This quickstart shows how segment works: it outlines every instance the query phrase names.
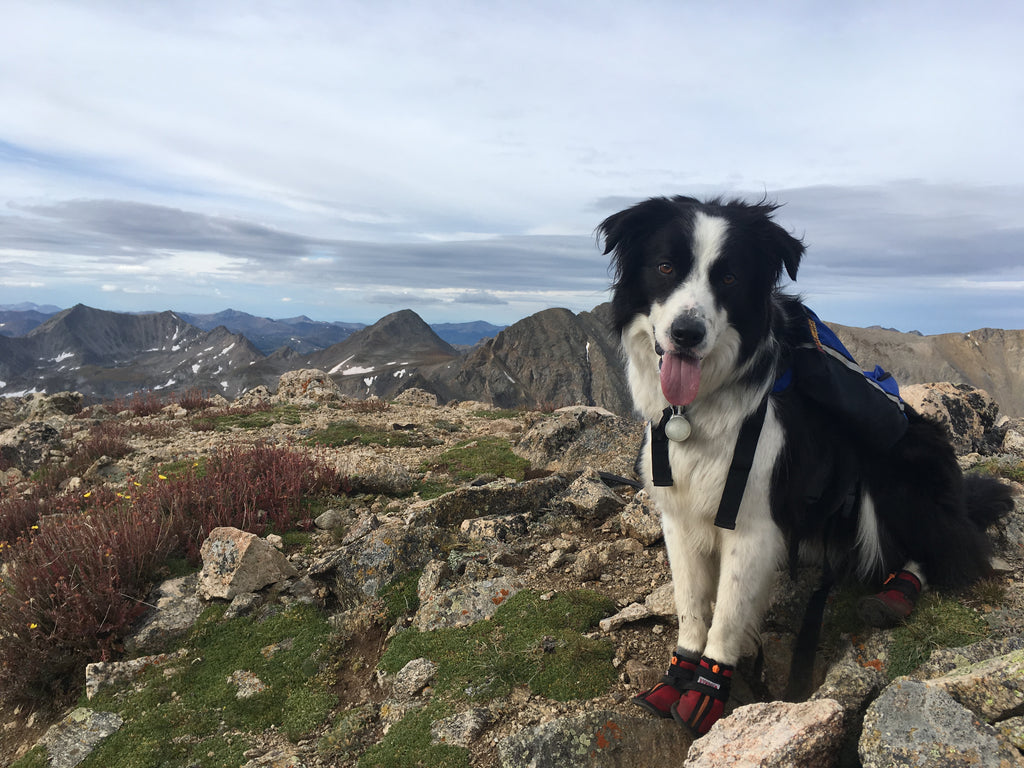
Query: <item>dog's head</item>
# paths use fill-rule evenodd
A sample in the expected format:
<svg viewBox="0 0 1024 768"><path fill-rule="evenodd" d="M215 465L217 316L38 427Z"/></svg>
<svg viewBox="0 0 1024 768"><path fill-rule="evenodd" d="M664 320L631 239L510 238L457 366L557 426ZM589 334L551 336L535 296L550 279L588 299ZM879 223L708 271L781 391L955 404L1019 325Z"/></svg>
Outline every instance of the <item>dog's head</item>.
<svg viewBox="0 0 1024 768"><path fill-rule="evenodd" d="M767 334L772 315L772 303L783 268L794 280L805 246L772 220L775 204L714 200L703 202L688 197L653 198L610 216L599 227L607 254L611 252L615 277L612 300L615 329L622 335L650 330L650 345L662 359L662 389L668 401L686 405L696 394L702 367L716 369L734 368L751 355Z"/></svg>

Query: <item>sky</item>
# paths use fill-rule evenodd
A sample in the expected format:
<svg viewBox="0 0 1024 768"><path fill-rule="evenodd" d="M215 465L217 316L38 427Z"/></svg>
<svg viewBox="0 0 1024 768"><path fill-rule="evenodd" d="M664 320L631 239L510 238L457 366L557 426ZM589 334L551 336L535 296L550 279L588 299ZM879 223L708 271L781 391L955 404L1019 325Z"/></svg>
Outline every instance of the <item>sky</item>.
<svg viewBox="0 0 1024 768"><path fill-rule="evenodd" d="M370 323L395 310L411 308L431 323L485 320L502 326L550 306L586 311L607 299L611 276L594 231L606 216L647 197L676 194L770 199L782 205L775 218L809 247L794 289L827 321L935 333L1024 326L1024 3L864 0L851 3L734 1L416 2L112 1L1 0L0 43L0 303L83 304L109 310L211 312L231 308L259 315Z"/></svg>

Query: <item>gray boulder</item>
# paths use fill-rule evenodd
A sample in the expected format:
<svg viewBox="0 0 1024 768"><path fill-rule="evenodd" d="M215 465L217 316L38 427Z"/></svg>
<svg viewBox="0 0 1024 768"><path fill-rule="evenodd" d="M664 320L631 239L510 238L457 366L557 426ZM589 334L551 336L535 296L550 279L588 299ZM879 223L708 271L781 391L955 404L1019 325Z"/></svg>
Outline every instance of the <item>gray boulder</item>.
<svg viewBox="0 0 1024 768"><path fill-rule="evenodd" d="M447 589L427 593L421 597L421 604L414 618L414 626L422 631L428 631L448 627L452 628L466 626L490 618L506 600L522 589L524 583L516 577L502 576L495 578L463 583Z"/></svg>
<svg viewBox="0 0 1024 768"><path fill-rule="evenodd" d="M338 386L325 371L317 369L302 369L284 373L280 377L277 390L274 397L275 401L312 402L333 402L341 399L342 393Z"/></svg>
<svg viewBox="0 0 1024 768"><path fill-rule="evenodd" d="M53 426L41 421L33 421L20 424L0 433L0 459L25 473L33 471L50 455L50 451L58 448L61 444L60 433Z"/></svg>
<svg viewBox="0 0 1024 768"><path fill-rule="evenodd" d="M361 455L347 452L339 455L335 464L335 469L339 475L347 478L355 492L400 496L408 493L413 489L415 482L409 471L402 465L388 458L372 454Z"/></svg>
<svg viewBox="0 0 1024 768"><path fill-rule="evenodd" d="M570 406L559 410L535 423L523 436L513 449L516 454L530 461L532 466L558 472L572 473L592 468L626 477L633 477L633 466L643 433L643 425L635 420L615 415L601 408L582 406Z"/></svg>
<svg viewBox="0 0 1024 768"><path fill-rule="evenodd" d="M352 542L331 551L311 563L307 574L313 579L326 585L338 600L342 608L346 609L374 595L398 576L421 567L439 554L443 534L441 530L431 525L408 526L399 522L391 521L384 523Z"/></svg>
<svg viewBox="0 0 1024 768"><path fill-rule="evenodd" d="M706 735L693 743L683 764L685 768L824 768L836 765L837 749L843 737L843 710L839 703L828 698L803 703L773 702L753 704L736 708L729 716L718 721Z"/></svg>
<svg viewBox="0 0 1024 768"><path fill-rule="evenodd" d="M995 426L998 418L998 404L984 391L965 384L936 383L910 385L901 388L901 396L907 404L923 415L935 419L944 425L958 454L976 452L984 454L991 453L1001 446L1003 435Z"/></svg>
<svg viewBox="0 0 1024 768"><path fill-rule="evenodd" d="M601 479L597 471L588 467L571 485L550 502L552 511L558 514L588 521L599 521L604 520L620 511L625 505L624 500L611 490Z"/></svg>
<svg viewBox="0 0 1024 768"><path fill-rule="evenodd" d="M481 486L460 488L428 501L417 502L409 507L409 518L419 523L432 522L441 527L457 526L467 519L489 516L512 516L522 514L532 519L548 507L550 501L570 484L568 479L560 475L553 475L548 477L520 482L504 479Z"/></svg>
<svg viewBox="0 0 1024 768"><path fill-rule="evenodd" d="M1018 714L1024 706L1024 650L1018 650L1005 655L987 659L958 669L924 682L929 689L938 689L947 692L959 703L990 723L996 722Z"/></svg>
<svg viewBox="0 0 1024 768"><path fill-rule="evenodd" d="M975 715L955 701L950 694L938 687L930 687L924 682L902 678L889 685L867 710L859 745L859 754L864 768L892 768L896 766L913 766L917 768L1002 768L1024 765L1020 755L994 728L979 721Z"/></svg>
<svg viewBox="0 0 1024 768"><path fill-rule="evenodd" d="M149 603L155 603L155 608L146 615L130 637L125 641L126 649L131 653L151 653L158 650L169 640L184 636L195 623L202 612L204 605L197 593L198 573L193 573L185 576L165 581L156 588L149 599Z"/></svg>
<svg viewBox="0 0 1024 768"><path fill-rule="evenodd" d="M267 542L254 534L231 527L220 527L212 530L199 550L204 564L199 577L198 594L205 599L217 598L229 600L242 593L254 592L266 586L298 575L295 569L284 556Z"/></svg>

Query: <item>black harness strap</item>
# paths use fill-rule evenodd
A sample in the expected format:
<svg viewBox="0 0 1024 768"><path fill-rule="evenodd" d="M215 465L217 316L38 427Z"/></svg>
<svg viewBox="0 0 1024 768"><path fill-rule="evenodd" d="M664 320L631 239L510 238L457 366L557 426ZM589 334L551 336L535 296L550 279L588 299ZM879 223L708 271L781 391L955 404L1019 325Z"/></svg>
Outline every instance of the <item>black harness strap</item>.
<svg viewBox="0 0 1024 768"><path fill-rule="evenodd" d="M730 530L735 530L738 510L743 497L749 473L753 465L754 456L766 415L768 399L766 395L757 410L746 419L741 427L729 469L722 497L714 523L718 527Z"/></svg>
<svg viewBox="0 0 1024 768"><path fill-rule="evenodd" d="M768 399L766 395L761 402L757 410L746 419L740 429L719 507L715 519L715 526L734 531L739 507L742 500L748 476L753 464L753 459L766 415ZM651 449L653 486L668 487L674 485L669 456L669 440L665 433L665 427L674 410L670 407L664 410L660 422L656 425L651 421Z"/></svg>
<svg viewBox="0 0 1024 768"><path fill-rule="evenodd" d="M663 412L661 421L656 425L652 421L651 442L653 486L668 487L674 485L669 457L668 439L665 432L665 427L674 410L669 406Z"/></svg>

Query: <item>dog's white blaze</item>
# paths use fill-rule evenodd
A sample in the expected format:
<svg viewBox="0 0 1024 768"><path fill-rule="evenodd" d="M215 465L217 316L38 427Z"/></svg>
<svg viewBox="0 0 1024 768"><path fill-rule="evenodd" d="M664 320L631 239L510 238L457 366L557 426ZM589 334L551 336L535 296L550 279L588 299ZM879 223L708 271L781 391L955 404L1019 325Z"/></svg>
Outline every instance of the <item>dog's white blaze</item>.
<svg viewBox="0 0 1024 768"><path fill-rule="evenodd" d="M728 224L724 219L697 212L693 225L693 264L690 272L682 283L663 301L653 303L649 317L655 329L655 338L664 350L675 349L670 334L672 322L681 315L691 313L706 323L707 334L703 342L694 350L701 358L709 350L714 350L719 336L728 326L728 320L724 311L717 307L710 280L711 267L720 256L727 236Z"/></svg>
<svg viewBox="0 0 1024 768"><path fill-rule="evenodd" d="M873 499L866 491L862 498L858 519L856 546L858 552L857 565L857 575L860 579L864 580L882 570L883 558L878 526L878 521L875 511Z"/></svg>

